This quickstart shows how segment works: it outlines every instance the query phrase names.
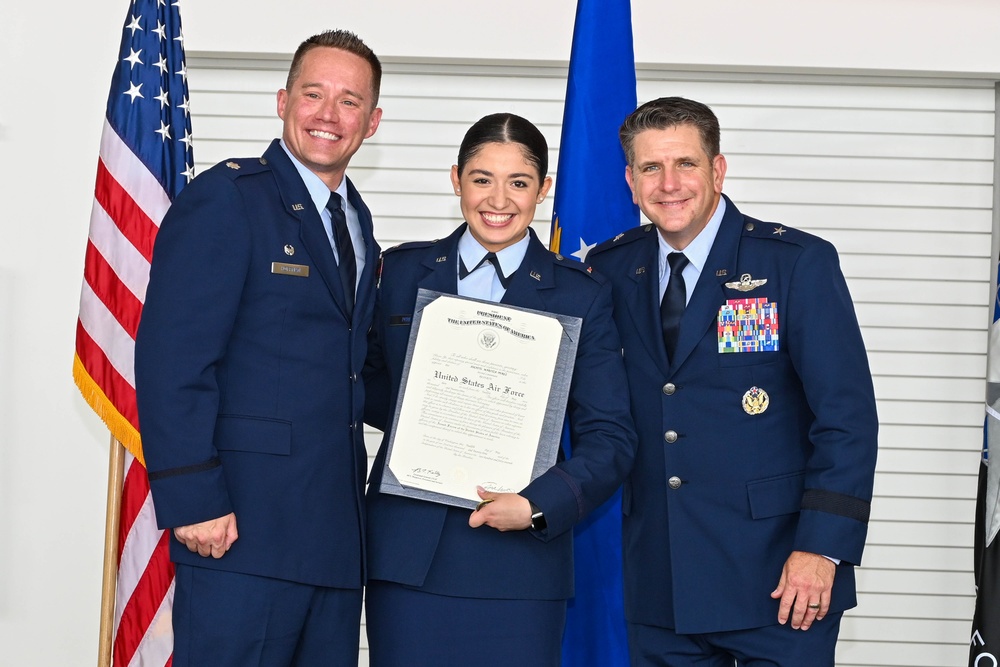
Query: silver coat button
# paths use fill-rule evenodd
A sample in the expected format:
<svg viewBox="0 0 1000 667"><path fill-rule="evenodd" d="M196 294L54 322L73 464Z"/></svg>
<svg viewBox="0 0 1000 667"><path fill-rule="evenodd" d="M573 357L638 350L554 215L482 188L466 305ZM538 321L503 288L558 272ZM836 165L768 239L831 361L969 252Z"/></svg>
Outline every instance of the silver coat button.
<svg viewBox="0 0 1000 667"><path fill-rule="evenodd" d="M664 436L666 443L673 443L677 441L678 437L677 432L672 430L667 430Z"/></svg>
<svg viewBox="0 0 1000 667"><path fill-rule="evenodd" d="M673 476L668 479L668 484L671 489L675 490L681 488L682 482L680 478L676 476Z"/></svg>
<svg viewBox="0 0 1000 667"><path fill-rule="evenodd" d="M668 383L663 386L662 390L665 395L673 395L676 390L676 386L672 383Z"/></svg>

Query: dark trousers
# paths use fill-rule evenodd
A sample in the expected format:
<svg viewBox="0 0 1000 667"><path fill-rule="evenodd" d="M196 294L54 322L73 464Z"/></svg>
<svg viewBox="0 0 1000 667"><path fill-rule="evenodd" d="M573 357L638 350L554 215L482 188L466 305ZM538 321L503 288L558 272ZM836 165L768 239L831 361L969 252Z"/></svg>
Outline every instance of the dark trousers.
<svg viewBox="0 0 1000 667"><path fill-rule="evenodd" d="M513 600L452 597L427 593L385 581L369 581L365 599L370 667L468 667L492 665L507 667L561 667L561 644L566 604L564 600Z"/></svg>
<svg viewBox="0 0 1000 667"><path fill-rule="evenodd" d="M327 588L256 576L177 564L173 612L174 642L173 667L357 667L362 590Z"/></svg>
<svg viewBox="0 0 1000 667"><path fill-rule="evenodd" d="M792 629L790 624L725 632L686 635L674 633L673 629L629 623L628 632L632 667L835 667L835 649L843 612L829 614L821 621L816 622L806 631Z"/></svg>

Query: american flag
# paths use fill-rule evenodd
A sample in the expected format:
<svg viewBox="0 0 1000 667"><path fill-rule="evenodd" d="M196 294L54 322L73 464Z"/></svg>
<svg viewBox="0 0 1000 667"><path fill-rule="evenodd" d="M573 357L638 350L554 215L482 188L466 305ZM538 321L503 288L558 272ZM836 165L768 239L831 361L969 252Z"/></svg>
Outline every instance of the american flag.
<svg viewBox="0 0 1000 667"><path fill-rule="evenodd" d="M173 198L194 175L185 60L178 4L160 0L132 0L125 22L118 61L112 78L101 142L78 320L73 375L81 393L128 451L120 508L117 591L114 625L113 665L169 666L172 654L171 610L174 574L168 553L168 535L157 529L143 460L136 406L133 365L134 341L146 290L154 240L162 218Z"/></svg>

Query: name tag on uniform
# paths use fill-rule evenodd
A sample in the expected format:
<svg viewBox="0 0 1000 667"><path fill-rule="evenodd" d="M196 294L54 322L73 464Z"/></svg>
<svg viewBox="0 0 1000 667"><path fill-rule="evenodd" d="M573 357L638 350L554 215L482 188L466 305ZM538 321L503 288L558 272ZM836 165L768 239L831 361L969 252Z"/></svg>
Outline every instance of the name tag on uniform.
<svg viewBox="0 0 1000 667"><path fill-rule="evenodd" d="M310 268L308 265L304 265L276 262L272 262L271 271L274 274L278 274L299 277L308 277Z"/></svg>
<svg viewBox="0 0 1000 667"><path fill-rule="evenodd" d="M756 352L775 352L779 350L778 304L770 301L765 297L759 298L729 300L720 308L718 316L718 341L719 353Z"/></svg>
<svg viewBox="0 0 1000 667"><path fill-rule="evenodd" d="M413 314L409 314L407 315L391 315L389 319L389 326L408 326L412 324Z"/></svg>

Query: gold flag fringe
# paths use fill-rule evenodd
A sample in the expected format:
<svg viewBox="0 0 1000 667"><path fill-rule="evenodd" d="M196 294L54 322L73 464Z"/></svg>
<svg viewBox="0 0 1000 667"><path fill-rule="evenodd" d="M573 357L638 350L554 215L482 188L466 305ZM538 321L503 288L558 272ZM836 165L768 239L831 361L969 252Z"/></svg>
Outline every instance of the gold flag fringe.
<svg viewBox="0 0 1000 667"><path fill-rule="evenodd" d="M74 353L73 372L73 378L84 399L108 427L112 435L145 467L140 434L126 418L122 416L100 387L88 373L78 355Z"/></svg>

